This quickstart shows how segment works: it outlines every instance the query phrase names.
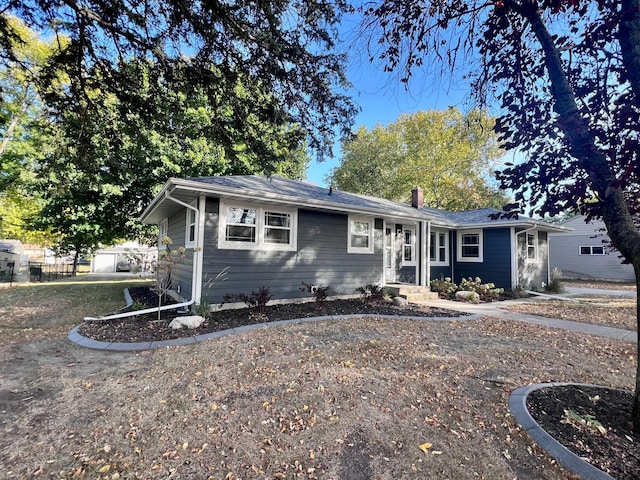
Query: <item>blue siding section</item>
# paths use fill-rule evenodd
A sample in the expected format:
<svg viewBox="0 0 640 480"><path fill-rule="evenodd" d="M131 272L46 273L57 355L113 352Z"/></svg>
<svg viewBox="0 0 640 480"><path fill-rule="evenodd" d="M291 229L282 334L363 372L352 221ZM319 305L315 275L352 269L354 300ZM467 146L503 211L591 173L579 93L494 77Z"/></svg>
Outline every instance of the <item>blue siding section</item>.
<svg viewBox="0 0 640 480"><path fill-rule="evenodd" d="M296 252L218 249L218 226L219 204L217 199L208 199L205 217L203 272L203 296L213 304L220 303L226 293L249 293L263 286L269 287L274 299L310 298L310 294L301 290L302 282L320 286L329 286L339 294L355 294L355 289L369 283L380 284L383 273L383 230L375 229L375 254L347 254L348 215L298 209L298 247ZM207 286L207 281L212 279L227 266L226 280L215 284L212 288Z"/></svg>
<svg viewBox="0 0 640 480"><path fill-rule="evenodd" d="M452 277L452 275L451 266L435 266L431 267L431 277L430 275L431 280L438 280L442 277L446 278L447 277Z"/></svg>
<svg viewBox="0 0 640 480"><path fill-rule="evenodd" d="M511 289L511 251L510 228L493 228L483 230L483 262L461 262L457 261L457 235L453 235L453 246L451 253L454 260L454 282L459 283L462 278L473 277L471 278L480 277L483 283L493 283L500 288Z"/></svg>

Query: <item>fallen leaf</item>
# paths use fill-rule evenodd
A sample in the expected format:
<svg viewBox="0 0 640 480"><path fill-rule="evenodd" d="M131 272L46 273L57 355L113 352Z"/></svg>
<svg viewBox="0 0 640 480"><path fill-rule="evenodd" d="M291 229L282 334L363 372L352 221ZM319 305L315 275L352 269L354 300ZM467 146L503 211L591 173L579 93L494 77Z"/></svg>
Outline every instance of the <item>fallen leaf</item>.
<svg viewBox="0 0 640 480"><path fill-rule="evenodd" d="M432 443L428 443L428 442L420 445L419 447L424 453L428 453L428 450L432 447Z"/></svg>
<svg viewBox="0 0 640 480"><path fill-rule="evenodd" d="M109 471L111 467L108 463L107 465L105 465L98 470L98 473L105 473Z"/></svg>

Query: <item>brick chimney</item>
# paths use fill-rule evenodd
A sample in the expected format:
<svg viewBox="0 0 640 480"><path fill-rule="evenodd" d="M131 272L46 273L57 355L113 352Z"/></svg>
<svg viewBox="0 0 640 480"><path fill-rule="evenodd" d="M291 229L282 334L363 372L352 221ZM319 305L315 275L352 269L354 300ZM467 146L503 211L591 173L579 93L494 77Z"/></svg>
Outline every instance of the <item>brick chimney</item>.
<svg viewBox="0 0 640 480"><path fill-rule="evenodd" d="M423 189L419 187L415 187L411 192L411 203L412 207L417 208L422 208L424 205L424 193Z"/></svg>

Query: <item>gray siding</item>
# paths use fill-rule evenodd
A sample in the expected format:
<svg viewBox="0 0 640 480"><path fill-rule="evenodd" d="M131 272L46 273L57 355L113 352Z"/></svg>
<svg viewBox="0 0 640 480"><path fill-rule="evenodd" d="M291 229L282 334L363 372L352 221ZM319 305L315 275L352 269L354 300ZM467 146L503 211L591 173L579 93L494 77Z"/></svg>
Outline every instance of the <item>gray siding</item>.
<svg viewBox="0 0 640 480"><path fill-rule="evenodd" d="M550 245L550 257L551 267L560 269L564 278L581 279L596 279L600 280L634 282L635 278L633 267L629 264L623 264L618 251L609 249L607 245L610 240L604 230L604 223L597 220L587 224L582 216L577 216L561 225L574 229L570 232L551 234L549 239ZM580 246L592 246L605 247L605 255L580 255Z"/></svg>
<svg viewBox="0 0 640 480"><path fill-rule="evenodd" d="M218 199L208 199L206 209L203 267L203 298L207 298L212 304L220 303L225 293L249 293L263 286L269 287L274 299L306 298L311 296L306 292L301 291L302 282L320 286L329 286L339 294L354 294L356 288L370 283L379 284L382 278L383 230L375 229L375 254L347 254L348 215L298 210L298 243L296 252L253 250L218 249ZM207 288L207 280L212 279L227 266L226 280L216 283L212 288Z"/></svg>
<svg viewBox="0 0 640 480"><path fill-rule="evenodd" d="M171 277L172 277L171 288L176 291L179 287L181 297L185 299L191 299L192 285L193 249L186 249L184 258L175 261ZM168 219L168 236L172 239L171 250L175 250L183 246L185 241L186 223L186 213L182 211L178 214ZM164 250L165 246L159 245L160 253Z"/></svg>
<svg viewBox="0 0 640 480"><path fill-rule="evenodd" d="M613 281L635 282L635 275L631 264L622 264L617 251L611 251L602 243L603 237L593 238L593 235L552 235L550 239L551 267L561 269L563 278L576 279L595 279ZM580 255L580 246L605 246L605 255Z"/></svg>
<svg viewBox="0 0 640 480"><path fill-rule="evenodd" d="M483 283L493 283L500 288L511 289L511 249L510 228L494 228L483 230L483 262L457 262L457 235L452 235L453 242L452 243L451 255L454 262L454 282L459 283L462 278L474 277L480 277Z"/></svg>

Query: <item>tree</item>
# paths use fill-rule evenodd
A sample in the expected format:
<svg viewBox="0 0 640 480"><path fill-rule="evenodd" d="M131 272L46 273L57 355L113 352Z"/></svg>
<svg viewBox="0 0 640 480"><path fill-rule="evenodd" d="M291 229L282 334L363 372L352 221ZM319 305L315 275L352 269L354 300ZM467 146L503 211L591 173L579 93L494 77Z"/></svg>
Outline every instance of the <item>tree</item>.
<svg viewBox="0 0 640 480"><path fill-rule="evenodd" d="M519 149L528 155L523 161L508 165L497 175L503 187L515 189L517 200L531 203L538 213L552 215L575 207L590 218L602 218L613 244L633 267L640 287L640 235L633 216L639 213L640 155L640 2L636 0L599 0L591 2L571 0L501 0L489 3L476 1L436 2L391 0L364 8L369 28L378 28L379 34L372 41L381 43L381 57L389 70L403 70L403 80L408 81L412 71L425 65L425 59L441 58L451 69L465 59L473 59L472 88L481 101L492 92L500 103L501 112L496 129L505 148ZM640 361L637 370L632 416L635 429L640 432Z"/></svg>
<svg viewBox="0 0 640 480"><path fill-rule="evenodd" d="M138 221L139 215L168 177L265 173L261 160L267 159L269 170L295 178L303 177L308 160L304 148L304 132L293 124L265 120L264 111L278 111L274 99L248 80L236 80L235 97L247 99L241 113L233 109L241 103L219 97L212 98L204 89L187 88L182 72L176 71L167 79L152 61L132 61L121 64L116 74L124 79L117 93L92 90L88 100L71 96L66 102L68 108L49 124L55 147L38 165L37 193L45 200L36 228L46 228L57 233L56 248L62 253L86 254L104 244L110 244L120 239L145 237L146 229ZM247 139L241 132L248 128L254 133Z"/></svg>
<svg viewBox="0 0 640 480"><path fill-rule="evenodd" d="M48 141L41 133L41 123L44 119L46 112L36 88L34 78L56 51L56 45L45 41L27 27L18 18L6 16L6 20L17 36L11 42L15 59L7 59L0 63L0 91L2 95L0 106L0 191L19 188L17 184L28 183L35 162L47 148ZM58 80L47 88L55 88L60 84Z"/></svg>
<svg viewBox="0 0 640 480"><path fill-rule="evenodd" d="M386 126L378 125L370 130L363 126L358 129L353 138L342 142L343 158L340 165L333 170L327 180L340 189L356 193L379 196L388 199L402 201L406 200L412 187L419 186L424 189L425 204L432 207L458 211L490 206L501 208L509 199L490 185L489 180L497 160L501 155L493 129L494 120L485 112L477 110L464 114L453 107L445 111L418 112L410 115L402 115L397 121Z"/></svg>
<svg viewBox="0 0 640 480"><path fill-rule="evenodd" d="M94 107L91 98L95 91L115 93L121 88L132 90L118 70L122 61L152 59L162 77L170 78L174 71L187 71L181 78L187 88L202 88L211 97L226 98L227 105L236 100L235 111L241 110L241 99L235 95L237 80L250 82L273 96L279 108L271 111L273 119L303 126L311 149L322 155L329 153L335 129L348 132L356 111L348 97L338 91L349 85L343 73L345 57L335 52L336 25L346 5L343 0L327 2L278 0L271 2L243 2L163 0L155 2L131 2L127 0L100 0L52 2L48 0L6 0L2 11L17 16L31 29L40 32L52 32L54 39L70 39L51 59L38 79L39 88L44 89L61 70L69 77L70 85L63 97L47 94L45 102L60 114L69 95L86 101L85 114L89 116ZM0 58L16 60L14 41L19 36L7 16L0 16ZM247 139L252 135L251 126L236 117L237 127ZM269 172L268 157L262 168Z"/></svg>

